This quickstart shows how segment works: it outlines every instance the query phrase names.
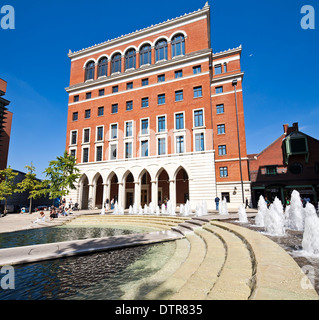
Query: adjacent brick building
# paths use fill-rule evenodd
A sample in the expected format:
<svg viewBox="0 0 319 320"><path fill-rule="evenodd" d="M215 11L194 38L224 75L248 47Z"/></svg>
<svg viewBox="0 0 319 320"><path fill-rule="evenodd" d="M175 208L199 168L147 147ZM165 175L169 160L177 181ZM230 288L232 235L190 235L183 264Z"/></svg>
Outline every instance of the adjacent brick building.
<svg viewBox="0 0 319 320"><path fill-rule="evenodd" d="M258 154L248 155L249 159L250 177L252 184L252 198L253 204L256 208L260 194L272 201L276 197L282 200L283 204L286 198L290 199L292 190L296 190L300 193L302 198L309 198L311 202L317 205L319 193L319 140L309 136L299 130L298 123L294 123L290 128L287 123L283 127L284 133L270 145Z"/></svg>
<svg viewBox="0 0 319 320"><path fill-rule="evenodd" d="M70 85L66 90L69 96L66 148L77 160L77 164L82 174L76 191L72 191L69 197L83 208L100 208L105 200L115 198L121 207L127 208L134 203L141 205L152 203L159 206L167 197L176 207L189 199L193 208L202 200L206 200L209 209L213 209L216 195L227 198L231 207L238 207L242 200L241 184L244 188L244 197L250 197L250 185L248 173L242 91L243 72L240 65L241 47L218 53L212 53L210 27L210 8L207 3L202 9L102 43L76 52L69 51L71 63ZM236 91L237 99L239 136L238 140L234 80L237 81ZM240 175L239 150L240 141L242 175Z"/></svg>
<svg viewBox="0 0 319 320"><path fill-rule="evenodd" d="M7 167L8 154L9 148L10 136L11 132L12 114L10 111L8 111L7 107L10 103L11 102L4 98L5 93L6 95L7 82L0 78L0 170L1 170Z"/></svg>

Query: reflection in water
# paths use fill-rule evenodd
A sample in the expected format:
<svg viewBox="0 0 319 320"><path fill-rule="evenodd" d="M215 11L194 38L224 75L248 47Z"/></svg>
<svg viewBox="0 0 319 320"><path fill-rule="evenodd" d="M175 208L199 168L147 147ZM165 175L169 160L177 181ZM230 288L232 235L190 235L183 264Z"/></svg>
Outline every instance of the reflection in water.
<svg viewBox="0 0 319 320"><path fill-rule="evenodd" d="M161 268L168 260L176 248L174 242L168 242L160 244L136 247L62 259L53 260L37 263L27 265L15 266L15 290L4 290L0 288L0 300L51 300L74 299L99 299L112 300L119 299L130 288L130 284L149 276L153 274Z"/></svg>

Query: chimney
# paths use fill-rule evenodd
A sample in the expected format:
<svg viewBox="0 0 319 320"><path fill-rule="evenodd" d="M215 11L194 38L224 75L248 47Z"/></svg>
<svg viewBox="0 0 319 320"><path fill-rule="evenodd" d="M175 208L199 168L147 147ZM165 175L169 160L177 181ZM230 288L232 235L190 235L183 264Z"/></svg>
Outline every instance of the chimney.
<svg viewBox="0 0 319 320"><path fill-rule="evenodd" d="M287 136L288 128L288 124L284 124L283 127L285 136L286 134Z"/></svg>

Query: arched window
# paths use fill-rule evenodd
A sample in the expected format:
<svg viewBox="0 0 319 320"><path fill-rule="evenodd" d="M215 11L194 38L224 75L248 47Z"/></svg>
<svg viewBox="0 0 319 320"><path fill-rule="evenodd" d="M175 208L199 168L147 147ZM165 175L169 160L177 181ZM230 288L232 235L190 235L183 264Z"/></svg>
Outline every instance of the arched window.
<svg viewBox="0 0 319 320"><path fill-rule="evenodd" d="M112 58L112 62L111 60L112 66L112 70L111 68L112 73L119 72L121 72L121 54L119 53L117 54L115 54Z"/></svg>
<svg viewBox="0 0 319 320"><path fill-rule="evenodd" d="M148 64L151 64L151 45L147 44L140 49L140 66Z"/></svg>
<svg viewBox="0 0 319 320"><path fill-rule="evenodd" d="M156 62L159 61L163 60L167 60L167 41L164 39L162 39L157 42L155 46L155 51L156 55L155 58Z"/></svg>
<svg viewBox="0 0 319 320"><path fill-rule="evenodd" d="M179 34L175 36L174 36L171 42L172 46L172 57L183 55L185 55L185 40L183 35Z"/></svg>
<svg viewBox="0 0 319 320"><path fill-rule="evenodd" d="M95 74L95 65L94 61L91 61L87 63L85 69L85 81L88 80L92 80L90 79L94 80Z"/></svg>
<svg viewBox="0 0 319 320"><path fill-rule="evenodd" d="M129 49L125 55L125 70L133 68L136 68L136 53L135 49Z"/></svg>
<svg viewBox="0 0 319 320"><path fill-rule="evenodd" d="M98 77L104 76L108 76L107 75L108 59L105 57L104 57L100 59L98 63Z"/></svg>

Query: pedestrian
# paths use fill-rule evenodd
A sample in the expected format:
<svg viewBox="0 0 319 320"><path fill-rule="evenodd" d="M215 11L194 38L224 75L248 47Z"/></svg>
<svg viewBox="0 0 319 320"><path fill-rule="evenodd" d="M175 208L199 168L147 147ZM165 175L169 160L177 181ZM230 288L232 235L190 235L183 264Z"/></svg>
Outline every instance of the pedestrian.
<svg viewBox="0 0 319 320"><path fill-rule="evenodd" d="M216 208L217 212L219 209L219 205L220 199L217 195L215 199Z"/></svg>
<svg viewBox="0 0 319 320"><path fill-rule="evenodd" d="M69 205L69 209L72 209L73 205L72 198L70 198Z"/></svg>
<svg viewBox="0 0 319 320"><path fill-rule="evenodd" d="M105 208L107 212L109 209L109 199L107 198L105 202Z"/></svg>
<svg viewBox="0 0 319 320"><path fill-rule="evenodd" d="M247 207L250 208L248 198L246 196L246 201L245 210Z"/></svg>
<svg viewBox="0 0 319 320"><path fill-rule="evenodd" d="M265 201L267 205L267 208L269 208L270 204L270 202L267 197L265 197Z"/></svg>
<svg viewBox="0 0 319 320"><path fill-rule="evenodd" d="M114 208L114 197L111 201L111 210L115 209Z"/></svg>

